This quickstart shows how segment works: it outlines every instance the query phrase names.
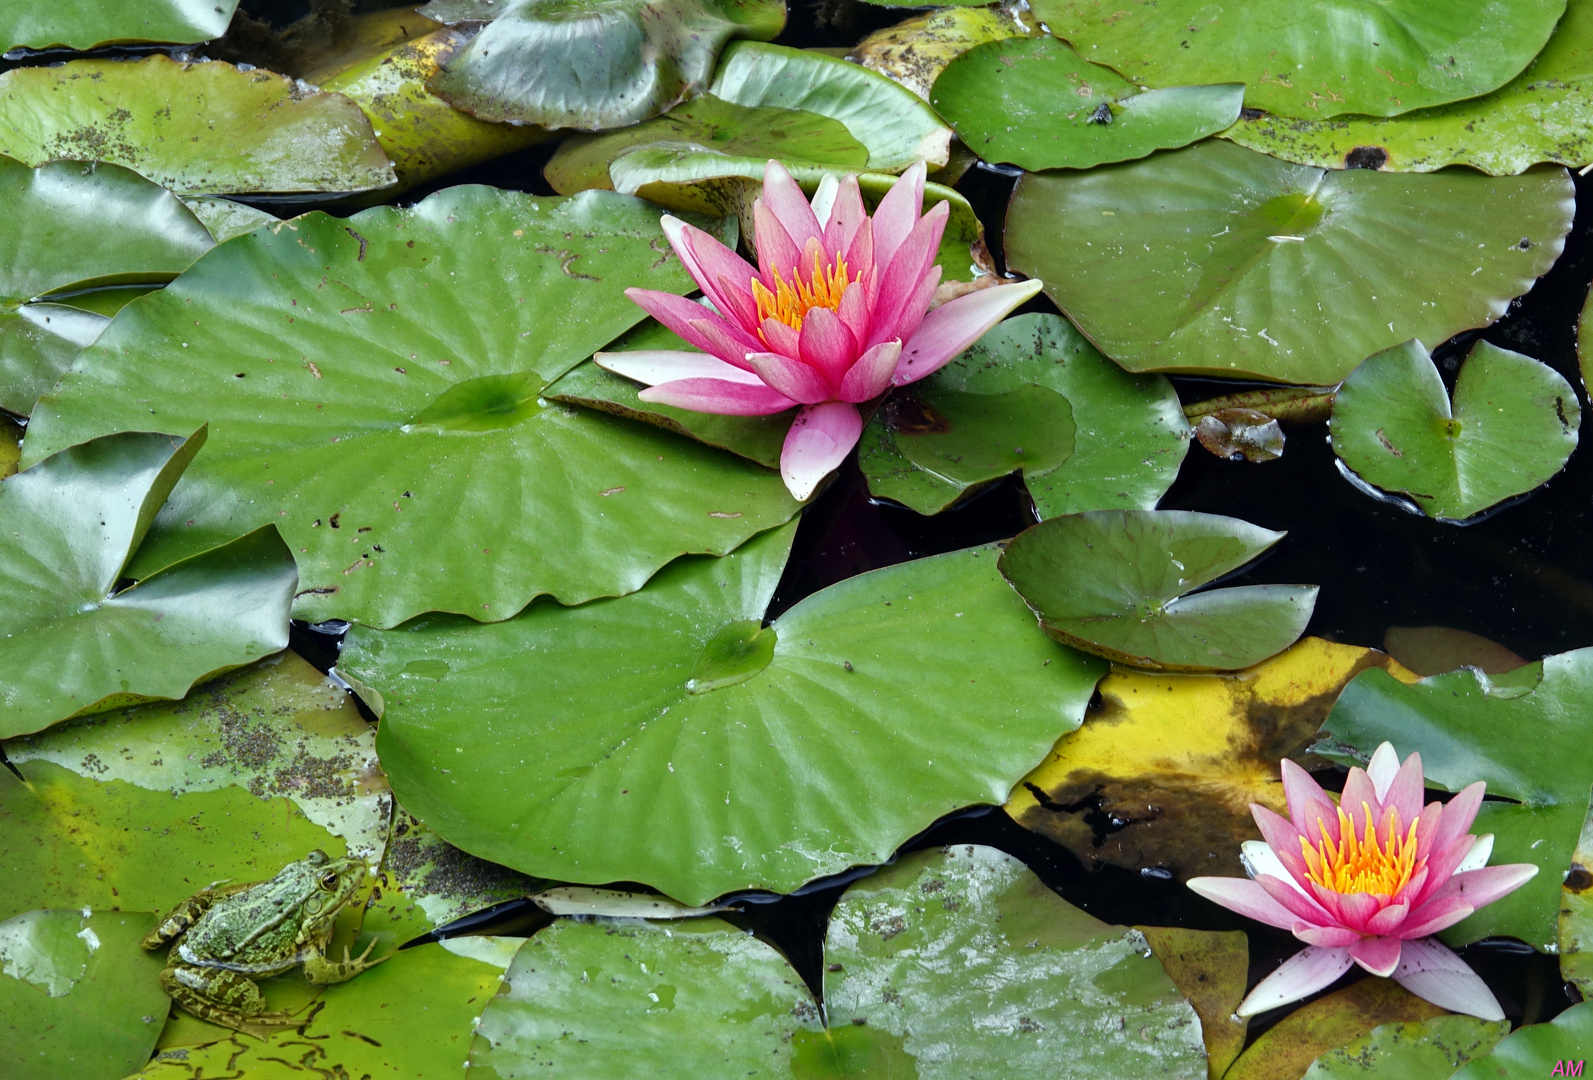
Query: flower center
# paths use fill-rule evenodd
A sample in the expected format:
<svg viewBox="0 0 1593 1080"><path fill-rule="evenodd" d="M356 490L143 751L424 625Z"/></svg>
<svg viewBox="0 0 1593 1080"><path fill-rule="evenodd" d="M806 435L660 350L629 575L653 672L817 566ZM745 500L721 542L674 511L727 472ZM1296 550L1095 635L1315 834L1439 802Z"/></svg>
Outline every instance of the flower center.
<svg viewBox="0 0 1593 1080"><path fill-rule="evenodd" d="M1324 888L1340 894L1371 893L1393 896L1408 883L1418 866L1416 836L1418 816L1402 834L1397 810L1391 810L1386 838L1380 840L1372 822L1369 806L1363 803L1366 819L1364 835L1356 837L1353 821L1341 807L1337 810L1341 840L1335 843L1320 819L1321 843L1314 847L1304 835L1300 838L1302 854L1307 864L1309 878Z"/></svg>
<svg viewBox="0 0 1593 1080"><path fill-rule="evenodd" d="M812 270L808 281L795 274L793 283L787 283L777 268L773 272L775 287L773 292L755 277L751 282L751 290L755 299L759 321L772 317L796 330L800 330L804 318L811 309L821 307L836 312L847 287L861 279L861 272L851 281L848 277L848 269L844 258L837 260L833 266L825 268L819 250L814 249Z"/></svg>

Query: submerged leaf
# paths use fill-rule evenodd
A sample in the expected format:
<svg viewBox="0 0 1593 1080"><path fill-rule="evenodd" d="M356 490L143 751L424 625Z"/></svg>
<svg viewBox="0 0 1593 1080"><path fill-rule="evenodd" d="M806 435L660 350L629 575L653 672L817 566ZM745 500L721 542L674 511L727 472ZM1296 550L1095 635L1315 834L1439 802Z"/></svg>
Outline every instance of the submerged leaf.
<svg viewBox="0 0 1593 1080"><path fill-rule="evenodd" d="M1286 440L1278 421L1269 415L1252 409L1231 408L1201 415L1195 426L1196 437L1202 446L1211 453L1227 460L1257 463L1275 460L1283 455Z"/></svg>
<svg viewBox="0 0 1593 1080"><path fill-rule="evenodd" d="M952 125L963 142L987 161L1009 162L1031 171L1061 168L1086 169L1099 164L1141 158L1159 149L1182 147L1229 127L1239 116L1246 87L1239 82L1145 90L1106 67L1086 61L1065 42L1043 35L980 45L952 61L935 81L929 100Z"/></svg>
<svg viewBox="0 0 1593 1080"><path fill-rule="evenodd" d="M1554 369L1533 359L1480 341L1472 348L1457 375L1452 406L1437 368L1419 342L1409 342L1370 357L1346 378L1335 397L1330 427L1334 452L1360 478L1387 491L1408 495L1432 518L1465 519L1511 497L1530 491L1559 472L1577 445L1581 415L1575 391Z"/></svg>
<svg viewBox="0 0 1593 1080"><path fill-rule="evenodd" d="M1046 292L1105 354L1132 371L1174 371L1324 385L1340 381L1367 356L1408 340L1437 341L1496 320L1558 258L1575 209L1569 179L1561 169L1497 179L1463 171L1414 176L1356 170L1335 172L1291 165L1217 139L1130 163L1083 171L1028 174L1020 180L1008 212L1005 245L1011 266L1045 282Z"/></svg>
<svg viewBox="0 0 1593 1080"><path fill-rule="evenodd" d="M73 60L57 66L19 68L0 74L0 152L31 164L59 158L97 159L122 165L179 194L358 192L387 187L394 182L393 168L360 108L343 95L320 92L263 69L246 71L222 62L183 63L157 53L138 60Z"/></svg>
<svg viewBox="0 0 1593 1080"><path fill-rule="evenodd" d="M379 207L341 220L317 212L223 244L167 289L126 311L35 414L24 449L31 459L102 431L212 419L212 441L152 530L137 565L150 568L270 522L276 523L299 559L303 581L295 613L391 626L430 608L464 612L484 620L507 618L541 592L570 602L637 589L657 568L684 551L725 551L797 509L776 473L646 426L546 401L542 387L642 317L621 286L644 285L681 293L692 287L659 228L656 208L609 192L552 199L475 186L443 190L409 209Z"/></svg>
<svg viewBox="0 0 1593 1080"><path fill-rule="evenodd" d="M1385 632L1383 649L1402 665L1420 676L1436 675L1466 667L1475 667L1488 674L1499 674L1515 671L1529 662L1504 646L1482 636L1458 629L1434 626L1406 627L1392 626Z"/></svg>
<svg viewBox="0 0 1593 1080"><path fill-rule="evenodd" d="M9 598L0 616L0 739L36 731L69 717L154 698L181 698L197 680L273 653L287 645L288 609L297 580L293 558L270 525L145 577L128 589L117 586L157 511L206 438L204 427L186 440L153 433L123 433L72 446L6 479L0 489L0 515L8 524L0 536L0 576Z"/></svg>
<svg viewBox="0 0 1593 1080"><path fill-rule="evenodd" d="M1130 507L1149 510L1172 484L1188 447L1188 430L1171 384L1157 376L1131 376L1106 359L1062 317L1030 313L1005 320L939 372L893 393L865 428L859 460L873 496L890 498L924 514L936 513L1006 474L1020 472L1042 518L1086 510Z"/></svg>
<svg viewBox="0 0 1593 1080"><path fill-rule="evenodd" d="M571 608L540 600L514 619L484 626L458 617L429 616L393 631L352 630L339 665L381 692L387 708L377 737L383 764L405 806L453 844L527 873L579 883L642 881L691 906L742 887L789 890L856 864L879 862L938 816L971 803L999 802L1060 734L1077 726L1102 665L1045 639L995 569L995 550L984 546L857 576L809 597L765 627L760 622L784 567L794 528L758 536L728 557L680 559L632 595Z"/></svg>
<svg viewBox="0 0 1593 1080"><path fill-rule="evenodd" d="M1044 521L1018 535L1001 555L1000 570L1036 614L1043 629L1055 639L1111 660L1157 670L1218 671L1249 667L1288 648L1303 631L1314 607L1317 586L1264 585L1192 592L1261 555L1285 536L1233 518L1183 511L1107 510L1064 515Z"/></svg>

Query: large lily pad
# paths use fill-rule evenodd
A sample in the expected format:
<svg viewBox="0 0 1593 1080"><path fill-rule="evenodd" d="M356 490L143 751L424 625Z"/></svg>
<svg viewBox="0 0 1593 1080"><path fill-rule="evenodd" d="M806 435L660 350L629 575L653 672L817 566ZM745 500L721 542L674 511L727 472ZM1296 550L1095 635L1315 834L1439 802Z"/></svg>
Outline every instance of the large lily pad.
<svg viewBox="0 0 1593 1080"><path fill-rule="evenodd" d="M1479 779L1487 783L1488 794L1518 801L1485 801L1472 831L1497 835L1490 863L1533 863L1541 868L1537 876L1511 894L1480 909L1443 935L1457 945L1492 935L1516 936L1546 951L1555 947L1562 886L1588 811L1593 762L1584 751L1593 728L1593 648L1545 657L1540 681L1534 686L1495 685L1488 676L1471 669L1431 677L1407 686L1381 671L1365 671L1346 687L1323 729L1333 742L1322 749L1346 760L1365 760L1379 743L1390 740L1401 753L1421 752L1428 786L1455 791Z"/></svg>
<svg viewBox="0 0 1593 1080"><path fill-rule="evenodd" d="M41 49L57 45L81 50L112 43L151 42L195 43L222 36L226 31L239 0L9 0L0 11L0 52L22 47Z"/></svg>
<svg viewBox="0 0 1593 1080"><path fill-rule="evenodd" d="M1356 170L1331 172L1285 163L1217 139L1131 163L1090 170L1026 175L1019 183L1008 213L1005 243L1010 265L1045 282L1047 292L1103 352L1132 371L1167 370L1327 385L1338 382L1366 357L1409 339L1439 342L1466 328L1490 324L1558 258L1574 209L1570 181L1559 169L1497 179L1461 170L1417 177Z"/></svg>
<svg viewBox="0 0 1593 1080"><path fill-rule="evenodd" d="M1235 670L1256 664L1284 650L1301 635L1314 607L1317 586L1264 585L1191 592L1253 560L1284 536L1233 518L1183 511L1106 510L1072 514L1049 519L1020 533L1001 554L1000 569L1037 615L1045 632L1058 640L1115 661L1160 670L1197 671Z"/></svg>
<svg viewBox="0 0 1593 1080"><path fill-rule="evenodd" d="M1008 38L1025 36L1029 31L1018 10L990 6L986 7L940 7L911 16L900 23L868 35L847 55L847 59L897 82L928 102L936 78L951 61L975 46Z"/></svg>
<svg viewBox="0 0 1593 1080"><path fill-rule="evenodd" d="M865 428L859 461L873 495L889 498L931 515L1004 475L1020 471L1041 517L1096 509L1153 507L1174 480L1189 444L1189 430L1175 391L1163 377L1129 375L1105 358L1066 320L1055 315L1031 314L1007 319L945 367L928 378L896 391Z"/></svg>
<svg viewBox="0 0 1593 1080"><path fill-rule="evenodd" d="M1286 115L1324 117L1347 113L1386 116L1472 97L1496 89L1520 73L1545 44L1566 6L1565 0L1458 0L1437 7L1421 0L1336 0L1307 20L1289 2L1265 2L1236 7L1211 6L1200 0L1171 0L1125 8L1108 0L1035 0L1035 15L1055 34L1072 42L1087 59L1110 66L1137 82L1159 86L1235 81L1247 83L1247 105Z"/></svg>
<svg viewBox="0 0 1593 1080"><path fill-rule="evenodd" d="M829 1026L798 976L773 948L714 918L662 924L639 920L557 923L526 942L482 1020L470 1064L496 1077L667 1078L743 1075L822 1078L905 1076L933 1080L972 1076L1049 1076L1064 1080L1117 1076L1148 1080L1206 1076L1197 1016L1136 931L1099 922L1060 899L1017 861L991 848L968 847L916 854L847 890L831 918L825 944L825 1009Z"/></svg>
<svg viewBox="0 0 1593 1080"><path fill-rule="evenodd" d="M1087 169L1099 164L1143 157L1157 150L1184 146L1229 127L1238 119L1246 88L1239 82L1145 90L1108 68L1088 62L1063 41L1044 35L982 44L953 60L936 80L929 100L968 146L986 160L1012 163L1030 171L1061 168Z"/></svg>
<svg viewBox="0 0 1593 1080"><path fill-rule="evenodd" d="M1406 680L1416 678L1374 650L1306 637L1273 659L1231 675L1154 674L1116 668L1099 683L1100 700L1080 730L1059 740L1051 754L1015 790L1005 809L1016 821L1069 848L1086 866L1111 865L1133 870L1160 868L1181 879L1204 874L1241 875L1240 844L1260 838L1248 807L1253 803L1286 813L1278 764L1283 758L1304 756L1343 685L1366 667L1381 667ZM1104 814L1116 824L1109 836L1097 838L1092 822Z"/></svg>
<svg viewBox="0 0 1593 1080"><path fill-rule="evenodd" d="M1530 1078L1552 1076L1555 1068L1561 1068L1561 1075L1570 1075L1569 1068L1583 1066L1588 1047L1593 1045L1593 1002L1585 1001L1567 1008L1550 1022L1520 1027L1496 1045L1491 1052L1475 1059L1453 1075L1452 1080L1526 1080Z"/></svg>
<svg viewBox="0 0 1593 1080"><path fill-rule="evenodd" d="M270 526L141 579L131 588L118 588L130 559L164 500L205 439L203 428L187 440L151 433L123 433L71 447L6 479L0 487L0 516L8 525L0 535L0 579L8 599L0 616L0 738L33 732L71 716L152 698L181 698L197 680L275 652L287 644L288 606L297 581L293 557Z"/></svg>
<svg viewBox="0 0 1593 1080"><path fill-rule="evenodd" d="M85 910L36 910L0 922L0 1039L5 1047L7 1080L107 1080L127 1075L149 1061L170 1004L155 979L162 962L139 948L139 941L155 924L153 913L92 912Z"/></svg>
<svg viewBox="0 0 1593 1080"><path fill-rule="evenodd" d="M108 320L55 302L31 302L51 292L75 292L101 285L164 284L214 244L211 235L190 210L168 192L123 167L56 160L36 169L0 156L0 200L8 209L0 221L0 408L25 416L83 346L92 342Z"/></svg>
<svg viewBox="0 0 1593 1080"><path fill-rule="evenodd" d="M1224 1080L1291 1080L1302 1076L1320 1054L1353 1041L1384 1025L1419 1023L1444 1014L1445 1010L1420 998L1389 979L1371 978L1358 981L1294 1010L1252 1043L1224 1075Z"/></svg>
<svg viewBox="0 0 1593 1080"><path fill-rule="evenodd" d="M54 66L18 68L0 75L0 152L32 165L59 158L97 159L122 165L179 194L354 192L386 187L395 182L393 168L375 137L368 119L355 103L342 95L312 91L285 77L260 69L246 71L222 62L183 63L157 53L136 61L85 59Z"/></svg>
<svg viewBox="0 0 1593 1080"><path fill-rule="evenodd" d="M853 63L819 53L748 41L728 47L715 73L709 92L722 99L742 105L794 109L834 118L842 122L868 150L867 169L872 172L898 173L920 159L933 167L947 164L951 131L930 107L887 79Z"/></svg>
<svg viewBox="0 0 1593 1080"><path fill-rule="evenodd" d="M681 293L694 286L670 251L651 206L612 193L590 192L565 200L465 186L441 192L408 209L376 208L343 220L313 213L221 245L171 286L125 311L36 411L23 450L30 460L99 432L212 420L210 445L155 524L137 565L151 568L269 522L276 523L298 558L303 582L294 613L391 626L430 608L460 611L484 620L506 618L542 592L570 602L636 589L662 564L684 551L725 551L797 509L776 473L655 429L540 399L543 386L642 317L622 286L644 284Z"/></svg>
<svg viewBox="0 0 1593 1080"><path fill-rule="evenodd" d="M1541 161L1579 167L1593 160L1593 2L1571 0L1548 43L1521 75L1495 92L1471 100L1410 112L1391 118L1346 116L1323 120L1260 115L1242 120L1222 136L1280 158L1329 168L1370 167L1399 171L1425 172L1461 163L1494 175L1516 174Z"/></svg>
<svg viewBox="0 0 1593 1080"><path fill-rule="evenodd" d="M431 80L428 88L454 106L481 119L587 130L623 127L660 114L709 81L718 52L734 37L769 39L780 33L785 21L785 0L504 0L434 0L420 9L422 14L445 23L493 20Z"/></svg>
<svg viewBox="0 0 1593 1080"><path fill-rule="evenodd" d="M378 744L384 766L405 806L454 845L530 874L573 882L641 881L691 905L738 888L789 890L855 864L882 862L906 839L948 811L973 803L1001 801L1058 735L1077 726L1102 665L1045 639L996 571L994 548L974 548L857 576L809 597L764 628L760 622L784 566L794 526L759 536L727 558L680 560L631 596L566 608L542 600L511 621L484 626L452 617L431 616L389 633L354 628L339 663L386 700Z"/></svg>
<svg viewBox="0 0 1593 1080"><path fill-rule="evenodd" d="M1412 341L1370 357L1346 379L1335 395L1330 427L1334 451L1358 476L1382 489L1408 495L1432 518L1463 519L1538 486L1560 471L1577 445L1581 415L1575 391L1557 371L1531 358L1480 341L1472 347L1456 379L1452 406L1439 372L1420 343Z"/></svg>
<svg viewBox="0 0 1593 1080"><path fill-rule="evenodd" d="M1 915L32 907L90 906L164 911L213 880L262 880L315 847L376 861L386 847L390 796L374 755L374 734L343 691L298 656L287 652L200 686L181 702L148 704L80 720L2 744L7 758L28 783L19 785L7 772L0 790L0 857L9 874Z"/></svg>
<svg viewBox="0 0 1593 1080"><path fill-rule="evenodd" d="M1419 1022L1384 1024L1338 1048L1320 1054L1301 1080L1424 1080L1447 1077L1467 1061L1486 1053L1511 1030L1508 1021L1487 1021L1468 1016L1446 1015Z"/></svg>

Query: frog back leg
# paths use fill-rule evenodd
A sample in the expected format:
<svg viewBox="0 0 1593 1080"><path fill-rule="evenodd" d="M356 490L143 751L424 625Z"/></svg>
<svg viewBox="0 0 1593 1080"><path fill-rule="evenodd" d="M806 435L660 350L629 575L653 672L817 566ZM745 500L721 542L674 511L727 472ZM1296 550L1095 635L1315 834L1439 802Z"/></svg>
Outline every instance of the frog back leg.
<svg viewBox="0 0 1593 1080"><path fill-rule="evenodd" d="M266 1002L257 985L243 974L223 969L202 968L184 964L172 964L160 973L159 982L163 990L181 1007L201 1019L249 1033L250 1026L287 1026L299 1022L293 1012L267 1012Z"/></svg>
<svg viewBox="0 0 1593 1080"><path fill-rule="evenodd" d="M248 884L231 884L224 881L214 883L180 903L164 916L141 942L142 947L147 950L159 949L187 931L218 901L248 887Z"/></svg>

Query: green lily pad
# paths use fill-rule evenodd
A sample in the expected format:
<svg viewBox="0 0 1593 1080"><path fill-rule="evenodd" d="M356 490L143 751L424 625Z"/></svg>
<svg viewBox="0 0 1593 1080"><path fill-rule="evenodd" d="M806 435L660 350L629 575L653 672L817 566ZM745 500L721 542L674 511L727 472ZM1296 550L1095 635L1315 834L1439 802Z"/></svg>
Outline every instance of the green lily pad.
<svg viewBox="0 0 1593 1080"><path fill-rule="evenodd" d="M561 921L526 941L483 1019L469 1061L503 1079L533 1076L688 1078L739 1075L822 1078L873 1077L1053 1076L1065 1080L1112 1076L1151 1080L1206 1076L1197 1016L1136 931L1099 922L1060 899L1017 861L991 848L968 847L915 854L848 889L831 919L825 945L825 1006L829 1028L800 978L775 949L714 918L665 923L636 920Z"/></svg>
<svg viewBox="0 0 1593 1080"><path fill-rule="evenodd" d="M1468 1060L1485 1054L1511 1031L1508 1021L1491 1022L1463 1015L1444 1015L1420 1022L1382 1025L1345 1045L1321 1054L1306 1072L1302 1080L1425 1080L1449 1076Z"/></svg>
<svg viewBox="0 0 1593 1080"><path fill-rule="evenodd" d="M1497 179L1462 170L1428 175L1393 175L1364 170L1330 171L1288 164L1219 139L1134 162L1079 172L1028 174L1020 180L1008 212L1005 245L1010 265L1046 282L1046 291L1104 353L1132 371L1166 370L1326 385L1338 382L1368 356L1407 340L1438 341L1497 319L1559 256L1574 208L1569 178L1559 169Z"/></svg>
<svg viewBox="0 0 1593 1080"><path fill-rule="evenodd" d="M455 107L484 120L592 130L627 126L660 114L709 81L718 52L734 37L773 38L785 27L785 0L503 0L435 0L419 9L421 14L444 23L491 20L428 84L428 89Z"/></svg>
<svg viewBox="0 0 1593 1080"><path fill-rule="evenodd" d="M140 42L195 43L222 36L227 30L239 0L42 0L10 0L0 12L0 52L22 47L38 49L59 46L82 50L101 45Z"/></svg>
<svg viewBox="0 0 1593 1080"><path fill-rule="evenodd" d="M1545 44L1566 7L1566 0L1460 0L1437 7L1419 0L1390 0L1377 4L1338 0L1314 18L1302 20L1295 6L1274 0L1238 7L1214 7L1201 0L1175 0L1126 8L1106 0L1036 0L1033 13L1056 35L1073 43L1087 59L1112 67L1136 82L1159 86L1237 81L1247 83L1247 105L1281 114L1317 118L1347 113L1387 116L1485 94L1517 76Z"/></svg>
<svg viewBox="0 0 1593 1080"><path fill-rule="evenodd" d="M461 112L428 91L426 86L474 36L464 29L441 26L418 16L410 6L355 16L336 36L337 43L350 42L338 55L299 74L310 83L352 99L369 117L377 140L392 162L399 186L386 197L432 179L553 138L546 130L534 126L490 123Z"/></svg>
<svg viewBox="0 0 1593 1080"><path fill-rule="evenodd" d="M1012 163L1030 171L1059 168L1086 169L1099 164L1143 157L1156 150L1182 147L1229 127L1239 116L1246 87L1235 82L1145 90L1106 67L1083 60L1067 43L1046 35L980 44L951 62L935 82L929 100L968 146L986 160Z"/></svg>
<svg viewBox="0 0 1593 1080"><path fill-rule="evenodd" d="M0 352L0 408L24 416L84 346L95 340L107 318L39 297L58 292L76 292L104 285L165 284L215 243L203 224L170 193L128 170L114 165L59 161L34 168L0 156L0 200L9 210L0 221Z"/></svg>
<svg viewBox="0 0 1593 1080"><path fill-rule="evenodd" d="M940 7L910 17L895 25L868 35L847 55L847 59L896 82L927 101L936 78L952 60L974 47L987 42L1025 36L1029 31L1019 14L996 6Z"/></svg>
<svg viewBox="0 0 1593 1080"><path fill-rule="evenodd" d="M724 100L745 106L774 107L800 110L840 120L868 150L867 170L877 173L899 173L920 159L933 168L947 163L952 132L931 108L890 80L851 62L820 53L754 42L732 44L722 56L708 92Z"/></svg>
<svg viewBox="0 0 1593 1080"><path fill-rule="evenodd" d="M430 609L454 610L485 620L506 618L542 592L572 603L638 588L657 568L684 551L726 551L797 509L776 473L651 428L541 399L543 386L643 317L621 287L643 284L680 293L695 287L668 248L652 206L604 191L555 200L475 186L446 189L409 209L375 208L343 220L313 213L223 244L163 292L128 308L37 409L23 447L30 460L99 432L211 419L211 442L154 526L134 568L156 567L269 522L276 523L300 562L302 582L295 615L392 625Z"/></svg>
<svg viewBox="0 0 1593 1080"><path fill-rule="evenodd" d="M41 734L5 741L4 754L28 783L0 785L0 858L10 874L2 915L31 907L91 906L164 911L215 879L263 880L316 847L375 861L387 846L390 794L376 761L372 731L342 689L294 654L287 652L201 685L180 702L154 703L78 720Z"/></svg>
<svg viewBox="0 0 1593 1080"><path fill-rule="evenodd" d="M1057 516L1019 533L1000 557L1000 570L1035 612L1048 636L1120 663L1160 670L1201 672L1235 670L1256 664L1284 650L1302 634L1314 608L1317 586L1264 585L1191 592L1260 556L1285 536L1236 519L1185 511L1107 510Z"/></svg>
<svg viewBox="0 0 1593 1080"><path fill-rule="evenodd" d="M492 939L478 938L450 946L434 944L403 951L347 982L325 987L303 1026L274 1032L263 1039L238 1034L204 1046L165 1049L135 1076L147 1080L187 1080L232 1075L258 1080L300 1080L304 1077L451 1077L460 1075L471 1041L473 1022L500 983L509 953Z"/></svg>
<svg viewBox="0 0 1593 1080"><path fill-rule="evenodd" d="M1490 864L1534 863L1541 872L1517 890L1477 911L1441 936L1456 945L1493 935L1516 936L1542 950L1554 949L1562 884L1588 812L1593 765L1583 751L1593 731L1593 648L1545 657L1537 685L1497 684L1488 676L1471 669L1434 676L1406 686L1379 669L1363 672L1343 690L1322 731L1330 740L1318 751L1342 761L1365 761L1380 742L1391 741L1401 754L1421 753L1428 786L1453 791L1479 780L1487 782L1488 795L1517 801L1486 801L1471 832L1496 834Z"/></svg>
<svg viewBox="0 0 1593 1080"><path fill-rule="evenodd" d="M1329 168L1370 167L1398 171L1426 172L1461 163L1493 175L1516 174L1541 161L1580 167L1593 159L1593 2L1571 0L1548 43L1524 71L1504 87L1481 97L1386 118L1343 116L1326 120L1261 115L1242 120L1222 136L1280 158Z"/></svg>
<svg viewBox="0 0 1593 1080"><path fill-rule="evenodd" d="M183 204L206 226L217 244L252 231L263 225L275 223L279 219L270 213L226 198L205 196L191 196L182 199Z"/></svg>
<svg viewBox="0 0 1593 1080"><path fill-rule="evenodd" d="M118 589L131 557L160 506L205 439L203 427L187 440L151 433L123 433L70 447L6 479L0 489L0 514L9 526L0 536L0 581L5 581L8 601L0 615L0 739L32 732L69 717L148 699L182 697L197 680L276 652L287 644L288 608L297 580L293 557L269 525Z"/></svg>
<svg viewBox="0 0 1593 1080"><path fill-rule="evenodd" d="M292 80L262 69L244 71L222 62L183 63L157 53L136 61L85 59L54 66L17 68L0 75L0 153L34 165L57 158L93 159L122 165L179 194L356 192L392 186L395 172L360 108L343 95L306 90Z"/></svg>
<svg viewBox="0 0 1593 1080"><path fill-rule="evenodd" d="M1452 1076L1451 1080L1527 1080L1531 1078L1552 1076L1555 1068L1561 1068L1561 1075L1570 1075L1569 1066L1581 1069L1589 1046L1593 1046L1593 1002L1584 1001L1567 1009L1549 1022L1520 1027L1496 1045L1491 1052L1473 1060Z"/></svg>
<svg viewBox="0 0 1593 1080"><path fill-rule="evenodd" d="M1562 884L1561 906L1558 913L1557 946L1562 977L1567 981L1576 985L1586 998L1593 994L1593 809L1590 810L1573 851L1570 864Z"/></svg>
<svg viewBox="0 0 1593 1080"><path fill-rule="evenodd" d="M895 392L869 422L862 438L859 462L873 495L892 499L924 514L938 513L968 493L1014 471L1020 472L1042 518L1087 510L1121 508L1151 509L1173 482L1189 445L1189 429L1172 385L1159 376L1131 376L1105 358L1063 317L1030 313L1005 320L939 372Z"/></svg>
<svg viewBox="0 0 1593 1080"><path fill-rule="evenodd" d="M1290 1013L1252 1043L1224 1075L1223 1080L1294 1080L1303 1076L1320 1054L1351 1042L1382 1026L1393 1024L1419 1023L1444 1014L1444 1010L1418 997L1389 979L1368 978L1316 999Z"/></svg>
<svg viewBox="0 0 1593 1080"><path fill-rule="evenodd" d="M545 168L545 176L554 189L564 195L591 188L612 189L608 168L613 159L633 147L658 144L693 145L737 156L811 162L832 166L842 171L859 169L868 163L868 151L842 123L830 117L783 108L737 106L706 93L683 103L664 115L625 129L591 136L577 135L564 140Z"/></svg>
<svg viewBox="0 0 1593 1080"><path fill-rule="evenodd" d="M84 910L35 910L0 922L0 1038L4 1045L8 1080L104 1080L125 1076L149 1061L170 1005L155 979L163 963L139 948L139 941L156 923L153 913L91 912Z"/></svg>
<svg viewBox="0 0 1593 1080"><path fill-rule="evenodd" d="M708 445L725 449L769 468L776 469L795 409L768 416L723 416L639 400L640 386L631 380L615 374L588 359L546 387L546 398L591 408L664 428ZM604 349L609 352L644 350L699 351L650 317Z"/></svg>
<svg viewBox="0 0 1593 1080"><path fill-rule="evenodd" d="M1335 396L1330 428L1335 453L1358 476L1381 489L1410 496L1430 517L1461 520L1538 486L1560 471L1577 445L1581 413L1575 390L1552 367L1481 341L1474 345L1457 376L1452 407L1438 370L1420 343L1412 341L1370 357L1346 379Z"/></svg>
<svg viewBox="0 0 1593 1080"><path fill-rule="evenodd" d="M687 148L648 146L625 153L612 162L608 171L616 191L639 196L672 211L737 216L744 235L753 235L753 202L761 193L766 161ZM983 228L967 199L953 188L932 182L925 184L924 210L944 201L952 207L936 261L943 268L944 280L967 280L994 270L984 246ZM890 174L860 173L857 177L865 204L871 212L898 178ZM823 176L838 170L791 162L788 170L810 198Z"/></svg>
<svg viewBox="0 0 1593 1080"><path fill-rule="evenodd" d="M377 737L382 762L404 805L452 844L525 873L578 883L641 881L693 906L737 888L788 890L856 864L882 862L899 844L946 812L972 803L999 802L1059 735L1076 727L1104 665L1045 640L995 570L995 548L976 548L867 573L812 595L765 627L760 622L782 572L794 526L757 537L727 558L678 560L631 596L568 608L541 600L510 621L483 626L458 618L431 615L390 633L354 628L339 665L381 692L387 709Z"/></svg>

